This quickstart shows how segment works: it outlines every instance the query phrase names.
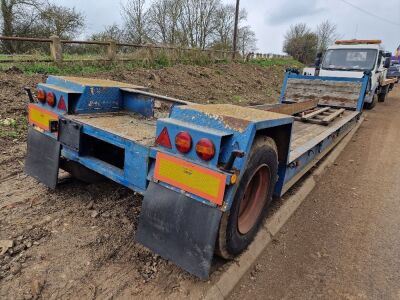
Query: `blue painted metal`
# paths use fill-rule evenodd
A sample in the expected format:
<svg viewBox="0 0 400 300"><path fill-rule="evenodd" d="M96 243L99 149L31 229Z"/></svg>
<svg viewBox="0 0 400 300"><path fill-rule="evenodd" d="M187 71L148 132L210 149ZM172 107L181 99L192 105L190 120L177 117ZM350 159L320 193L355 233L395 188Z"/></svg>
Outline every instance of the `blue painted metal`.
<svg viewBox="0 0 400 300"><path fill-rule="evenodd" d="M157 122L156 136L159 136L164 128L167 128L168 133L171 139L172 149L165 148L165 151L172 153L179 157L184 158L187 160L191 160L198 163L199 159L196 153L195 147L199 140L203 138L207 138L212 141L215 147L215 153L219 154L222 146L223 138L226 138L232 135L232 132L224 131L210 127L205 127L201 126L191 123L182 121L178 119L172 118L165 119L159 119ZM188 153L184 155L180 153L176 148L174 141L177 134L183 131L189 132L192 138L192 148ZM220 160L218 155L215 155L209 162L202 161L202 164L214 169L216 168L218 163Z"/></svg>
<svg viewBox="0 0 400 300"><path fill-rule="evenodd" d="M123 96L123 102L122 109L128 111L132 111L140 114L146 117L153 117L154 115L154 99L147 96L141 95L124 91L122 92Z"/></svg>
<svg viewBox="0 0 400 300"><path fill-rule="evenodd" d="M45 84L38 84L38 88L43 89L46 93L51 91L56 95L57 104L61 96L63 96L69 113L74 114L78 114L115 112L123 110L137 113L147 117L154 117L154 100L150 97L127 91L117 87L102 86L101 84L95 86L79 84L73 81L63 78L55 76L49 76ZM52 108L45 103L43 106L50 110L61 114L65 113L56 107Z"/></svg>
<svg viewBox="0 0 400 300"><path fill-rule="evenodd" d="M230 209L237 188L248 162L248 156L257 134L268 131L273 131L277 128L284 127L290 131L293 123L293 117L282 115L281 117L255 121L242 120L238 119L236 123L227 121L220 117L202 112L190 107L173 106L170 111L169 118L159 119L156 128L155 137L159 135L164 128L168 130L172 145L172 149L167 149L160 146L149 147L99 128L83 123L82 128L83 139L90 136L118 147L124 150L124 168L119 168L93 157L82 155L63 145L61 155L68 159L76 161L89 168L119 183L140 193L145 193L149 182L153 180L154 168L157 152L164 152L227 175L226 188L223 207L218 208L225 211ZM84 86L55 77L49 77L46 88L50 88L58 97L62 95L68 100L70 93L66 90L75 91L74 108L70 113L93 113L111 111L132 111L148 117L154 116L154 101L151 97L129 92L116 87L96 87ZM287 157L280 158L278 174L279 179L275 187L275 195L282 195L289 183L309 165L314 163L316 157L333 143L337 138L341 138L359 114L355 113L351 121L346 121L333 128L327 128L325 135L309 141L290 152L290 137L285 149ZM362 81L362 89L358 103L357 110L361 110L368 83L368 78L358 79L304 76L290 73L286 73L281 95L281 103L283 100L285 89L290 78L300 78L306 80L334 80L355 82ZM203 161L196 156L195 145L200 138L208 138L214 143L217 155L208 162ZM193 138L193 146L190 152L184 155L178 152L174 144L174 137L181 131L188 131ZM235 159L234 168L239 176L237 184L230 184L231 174L220 169L227 162L233 150L240 150L245 153L244 157ZM195 195L188 193L168 184L159 182L159 184L178 192L184 193L196 201L215 207L215 205Z"/></svg>

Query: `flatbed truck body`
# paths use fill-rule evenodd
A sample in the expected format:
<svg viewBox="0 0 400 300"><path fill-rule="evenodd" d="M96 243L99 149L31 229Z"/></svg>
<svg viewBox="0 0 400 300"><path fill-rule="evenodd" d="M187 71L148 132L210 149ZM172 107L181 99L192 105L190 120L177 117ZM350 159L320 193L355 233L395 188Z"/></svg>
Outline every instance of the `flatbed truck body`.
<svg viewBox="0 0 400 300"><path fill-rule="evenodd" d="M270 106L242 107L227 104L201 105L148 93L145 88L109 81L99 81L79 78L50 76L45 84L39 84L37 100L32 98L29 108L28 152L25 167L26 172L51 188L57 188L59 168L64 169L79 178L83 174L99 174L144 195L136 240L199 278L207 278L215 250L226 259L242 251L251 242L262 219L260 211L266 211L272 194L280 197L339 142L356 124L360 117L369 79L367 75L362 78L339 78L304 76L286 72L279 105ZM258 148L266 149L265 156L256 154ZM267 155L271 160L262 162ZM253 166L258 159L259 165Z"/></svg>

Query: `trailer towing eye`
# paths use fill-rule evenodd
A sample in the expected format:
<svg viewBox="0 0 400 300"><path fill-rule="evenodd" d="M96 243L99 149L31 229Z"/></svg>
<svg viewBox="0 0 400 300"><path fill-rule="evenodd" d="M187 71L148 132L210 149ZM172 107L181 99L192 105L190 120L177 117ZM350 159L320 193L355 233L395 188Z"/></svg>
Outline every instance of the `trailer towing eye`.
<svg viewBox="0 0 400 300"><path fill-rule="evenodd" d="M233 171L232 172L233 165L237 157L241 158L244 157L245 153L243 151L239 150L233 150L231 153L227 163L223 167L222 169L225 171L232 173Z"/></svg>

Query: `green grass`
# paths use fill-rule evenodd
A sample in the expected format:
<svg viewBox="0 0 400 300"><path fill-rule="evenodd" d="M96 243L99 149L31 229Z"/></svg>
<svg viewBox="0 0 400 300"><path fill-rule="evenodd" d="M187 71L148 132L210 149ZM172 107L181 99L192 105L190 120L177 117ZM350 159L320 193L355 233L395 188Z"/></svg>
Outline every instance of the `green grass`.
<svg viewBox="0 0 400 300"><path fill-rule="evenodd" d="M27 121L25 117L19 117L15 119L12 118L0 119L0 138L17 139L21 138L21 137L25 136L27 129L27 125L28 127Z"/></svg>
<svg viewBox="0 0 400 300"><path fill-rule="evenodd" d="M157 53L152 60L144 55L144 58L131 61L105 62L106 61L84 61L97 57L92 55L68 55L64 56L66 61L60 65L50 62L42 62L38 61L28 62L18 62L18 59L13 62L0 64L0 71L4 71L13 66L16 67L26 74L34 74L73 75L81 75L99 73L104 72L130 70L140 67L152 69L159 69L172 66L176 64L184 64L204 66L214 63L208 56L202 53L184 54L179 57L173 57L165 52ZM287 67L302 68L303 64L293 59L274 58L272 59L257 59L246 62L241 61L242 64L247 64L258 65L264 67L283 66ZM221 64L228 63L228 60L219 60L217 63ZM0 55L0 59L7 56Z"/></svg>
<svg viewBox="0 0 400 300"><path fill-rule="evenodd" d="M242 99L241 98L239 95L233 95L232 97L232 101L238 103L240 103Z"/></svg>

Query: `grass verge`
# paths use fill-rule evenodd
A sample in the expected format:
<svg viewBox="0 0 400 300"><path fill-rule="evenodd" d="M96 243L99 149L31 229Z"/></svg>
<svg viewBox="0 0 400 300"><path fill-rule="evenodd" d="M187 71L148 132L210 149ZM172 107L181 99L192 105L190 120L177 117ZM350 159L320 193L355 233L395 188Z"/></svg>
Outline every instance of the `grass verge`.
<svg viewBox="0 0 400 300"><path fill-rule="evenodd" d="M0 71L6 71L12 68L16 68L26 74L42 74L65 75L81 75L122 70L131 70L137 68L141 68L158 69L172 66L178 64L187 64L203 66L209 65L214 63L221 64L229 63L227 60L211 61L208 57L200 56L195 59L174 60L165 55L159 55L152 59L144 59L132 61L105 62L85 61L69 61L58 65L50 62L9 62L0 64ZM282 66L300 68L304 65L293 59L272 58L274 59L258 59L247 62L241 62L239 63L257 65L263 67Z"/></svg>

